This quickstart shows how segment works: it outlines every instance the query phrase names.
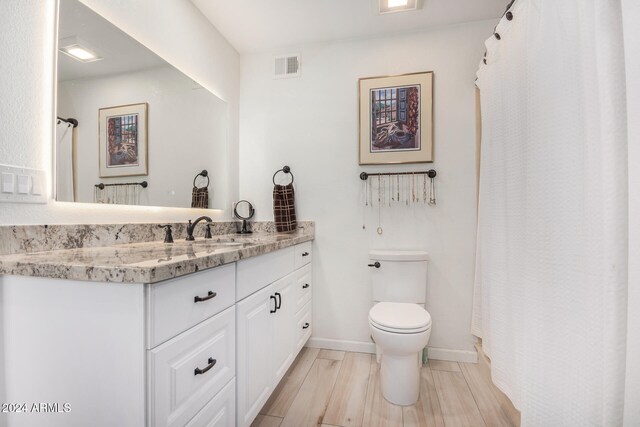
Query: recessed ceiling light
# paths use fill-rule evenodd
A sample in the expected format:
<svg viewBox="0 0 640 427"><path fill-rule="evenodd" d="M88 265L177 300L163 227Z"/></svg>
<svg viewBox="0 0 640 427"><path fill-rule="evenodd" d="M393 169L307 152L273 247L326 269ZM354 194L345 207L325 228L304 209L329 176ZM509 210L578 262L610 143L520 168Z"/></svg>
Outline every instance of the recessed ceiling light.
<svg viewBox="0 0 640 427"><path fill-rule="evenodd" d="M74 59L84 63L98 61L104 58L97 54L95 50L89 47L87 43L75 36L73 36L60 40L59 45L59 51L73 58Z"/></svg>
<svg viewBox="0 0 640 427"><path fill-rule="evenodd" d="M389 8L393 8L402 6L406 6L408 4L408 0L388 0L387 4Z"/></svg>
<svg viewBox="0 0 640 427"><path fill-rule="evenodd" d="M420 2L417 0L378 0L379 13L381 14L398 12L415 10L419 8L418 3Z"/></svg>

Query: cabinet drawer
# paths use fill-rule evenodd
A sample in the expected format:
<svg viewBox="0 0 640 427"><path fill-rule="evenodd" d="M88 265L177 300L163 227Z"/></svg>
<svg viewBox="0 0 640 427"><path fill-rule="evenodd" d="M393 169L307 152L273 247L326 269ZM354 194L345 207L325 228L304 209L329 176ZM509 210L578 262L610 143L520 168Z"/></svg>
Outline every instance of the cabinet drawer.
<svg viewBox="0 0 640 427"><path fill-rule="evenodd" d="M295 246L295 270L305 265L310 263L312 259L312 242L310 241L308 242L302 243Z"/></svg>
<svg viewBox="0 0 640 427"><path fill-rule="evenodd" d="M309 301L305 306L296 316L296 323L297 327L296 338L296 353L302 348L311 335L312 331L312 301Z"/></svg>
<svg viewBox="0 0 640 427"><path fill-rule="evenodd" d="M149 404L149 414L150 426L183 426L197 414L235 375L235 307L231 307L226 310L148 352Z"/></svg>
<svg viewBox="0 0 640 427"><path fill-rule="evenodd" d="M235 379L233 379L188 423L185 427L233 427L235 424Z"/></svg>
<svg viewBox="0 0 640 427"><path fill-rule="evenodd" d="M295 276L295 291L293 295L296 303L295 310L296 313L304 307L307 302L311 300L312 294L312 268L311 264L309 264L296 271Z"/></svg>
<svg viewBox="0 0 640 427"><path fill-rule="evenodd" d="M237 279L236 300L239 301L294 271L294 247L289 247L274 252L240 261L237 264Z"/></svg>
<svg viewBox="0 0 640 427"><path fill-rule="evenodd" d="M229 264L186 276L151 285L147 296L149 332L148 336L147 349L153 348L173 337L234 304L235 300L235 264Z"/></svg>

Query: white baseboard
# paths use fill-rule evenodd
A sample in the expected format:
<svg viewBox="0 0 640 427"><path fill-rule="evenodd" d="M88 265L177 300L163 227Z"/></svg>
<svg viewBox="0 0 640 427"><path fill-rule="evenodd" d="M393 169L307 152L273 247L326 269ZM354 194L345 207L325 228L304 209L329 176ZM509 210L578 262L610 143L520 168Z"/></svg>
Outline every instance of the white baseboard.
<svg viewBox="0 0 640 427"><path fill-rule="evenodd" d="M353 352L370 353L376 353L375 344L372 342L365 342L319 338L311 337L306 344L307 347Z"/></svg>
<svg viewBox="0 0 640 427"><path fill-rule="evenodd" d="M371 342L365 342L311 337L306 344L307 347L353 352L370 353L374 354L376 350L375 343ZM428 347L427 350L429 359L471 363L478 363L478 353L474 350L470 351L447 349Z"/></svg>
<svg viewBox="0 0 640 427"><path fill-rule="evenodd" d="M432 347L427 347L427 353L428 359L441 360L469 363L478 363L478 353L474 350L468 351L438 348Z"/></svg>

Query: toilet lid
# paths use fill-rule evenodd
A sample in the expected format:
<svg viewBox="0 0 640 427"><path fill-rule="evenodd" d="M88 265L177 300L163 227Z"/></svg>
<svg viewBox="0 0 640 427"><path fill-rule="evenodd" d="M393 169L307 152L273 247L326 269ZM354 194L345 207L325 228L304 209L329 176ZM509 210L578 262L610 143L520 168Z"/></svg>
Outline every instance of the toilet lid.
<svg viewBox="0 0 640 427"><path fill-rule="evenodd" d="M416 304L410 303L380 302L371 308L369 315L370 320L384 329L390 328L394 330L415 330L424 329L431 325L431 316L424 308Z"/></svg>

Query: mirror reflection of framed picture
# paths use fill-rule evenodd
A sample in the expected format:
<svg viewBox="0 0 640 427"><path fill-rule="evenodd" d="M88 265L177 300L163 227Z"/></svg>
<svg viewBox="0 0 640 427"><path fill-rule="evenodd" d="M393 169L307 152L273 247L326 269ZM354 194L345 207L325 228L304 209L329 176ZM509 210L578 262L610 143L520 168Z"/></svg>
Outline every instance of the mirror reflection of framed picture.
<svg viewBox="0 0 640 427"><path fill-rule="evenodd" d="M148 175L147 126L147 103L141 103L99 109L99 169L101 178Z"/></svg>
<svg viewBox="0 0 640 427"><path fill-rule="evenodd" d="M415 163L433 162L433 72L423 72L395 76L363 78L359 79L359 161L360 165L373 164Z"/></svg>

